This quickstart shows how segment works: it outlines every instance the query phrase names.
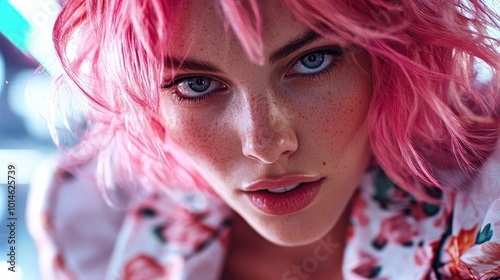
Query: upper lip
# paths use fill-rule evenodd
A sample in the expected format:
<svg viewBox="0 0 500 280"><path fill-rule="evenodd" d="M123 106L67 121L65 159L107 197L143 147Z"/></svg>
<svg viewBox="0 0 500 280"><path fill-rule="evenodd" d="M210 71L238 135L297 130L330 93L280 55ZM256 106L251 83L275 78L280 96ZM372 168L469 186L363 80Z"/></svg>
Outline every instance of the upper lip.
<svg viewBox="0 0 500 280"><path fill-rule="evenodd" d="M320 180L321 178L316 176L310 175L287 175L282 177L260 179L254 182L243 187L243 191L247 192L263 190L268 190L277 189L294 185L299 183L303 183L314 182Z"/></svg>

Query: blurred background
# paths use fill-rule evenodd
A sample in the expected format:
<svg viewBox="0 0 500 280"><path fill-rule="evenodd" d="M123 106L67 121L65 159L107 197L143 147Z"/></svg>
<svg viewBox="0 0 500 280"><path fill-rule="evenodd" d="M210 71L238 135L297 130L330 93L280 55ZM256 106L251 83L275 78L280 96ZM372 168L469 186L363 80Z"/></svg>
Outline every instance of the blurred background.
<svg viewBox="0 0 500 280"><path fill-rule="evenodd" d="M40 279L38 275L37 256L34 244L26 229L25 209L29 184L35 171L42 162L57 153L45 123L39 115L44 102L36 97L44 96L49 89L49 80L48 75L32 79L34 71L41 65L49 65L55 60L51 42L51 31L55 18L60 10L58 2L51 0L0 0L0 181L0 279L4 280L17 279L24 279L35 280ZM16 273L9 272L6 261L9 250L8 238L10 231L7 225L8 198L7 193L7 164L14 164L16 168L16 204L15 208L16 226ZM26 86L32 80L29 87L30 103L26 99Z"/></svg>

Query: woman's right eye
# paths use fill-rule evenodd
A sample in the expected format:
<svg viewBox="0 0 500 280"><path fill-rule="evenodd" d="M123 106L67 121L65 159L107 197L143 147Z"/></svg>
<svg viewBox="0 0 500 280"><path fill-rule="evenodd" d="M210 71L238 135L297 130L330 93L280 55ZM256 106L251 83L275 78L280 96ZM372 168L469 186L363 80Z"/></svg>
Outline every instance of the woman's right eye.
<svg viewBox="0 0 500 280"><path fill-rule="evenodd" d="M224 84L209 77L203 76L190 76L192 77L180 78L176 80L170 84L163 87L169 89L174 88L175 93L178 97L186 99L197 99L202 98L217 91L225 89L226 87Z"/></svg>

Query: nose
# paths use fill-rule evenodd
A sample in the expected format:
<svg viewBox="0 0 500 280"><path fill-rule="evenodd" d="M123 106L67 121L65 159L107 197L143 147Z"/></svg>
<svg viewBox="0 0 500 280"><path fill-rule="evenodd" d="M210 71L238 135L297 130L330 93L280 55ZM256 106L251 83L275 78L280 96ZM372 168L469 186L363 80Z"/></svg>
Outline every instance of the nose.
<svg viewBox="0 0 500 280"><path fill-rule="evenodd" d="M274 163L279 159L293 154L298 149L298 144L296 132L292 125L292 119L289 111L283 103L267 94L263 94L256 97L250 98L245 98L244 105L244 113L240 115L244 118L240 120L242 132L242 152L247 157L268 164Z"/></svg>

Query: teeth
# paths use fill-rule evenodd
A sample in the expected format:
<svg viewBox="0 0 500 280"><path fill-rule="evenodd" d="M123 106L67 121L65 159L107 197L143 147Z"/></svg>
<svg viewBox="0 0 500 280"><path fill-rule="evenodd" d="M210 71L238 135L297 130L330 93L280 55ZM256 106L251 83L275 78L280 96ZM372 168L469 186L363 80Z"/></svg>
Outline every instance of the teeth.
<svg viewBox="0 0 500 280"><path fill-rule="evenodd" d="M268 189L269 192L274 193L282 193L293 190L294 189L298 187L301 183L297 183L299 184L294 184L294 185L281 188L275 189Z"/></svg>

